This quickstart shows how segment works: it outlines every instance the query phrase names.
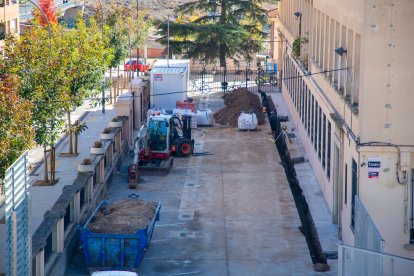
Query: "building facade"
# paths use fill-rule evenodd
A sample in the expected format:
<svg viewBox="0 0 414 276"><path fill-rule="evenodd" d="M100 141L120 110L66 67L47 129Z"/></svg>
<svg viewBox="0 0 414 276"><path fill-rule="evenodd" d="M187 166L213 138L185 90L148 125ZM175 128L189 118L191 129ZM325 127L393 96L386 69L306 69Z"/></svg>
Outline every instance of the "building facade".
<svg viewBox="0 0 414 276"><path fill-rule="evenodd" d="M307 156L318 179L332 215L332 222L338 224L338 236L346 244L414 259L414 127L414 98L410 80L414 79L414 56L410 54L414 39L414 0L280 0L278 6L279 21L275 23L274 40L281 41L271 54L280 67L281 89L296 127L296 134L303 142Z"/></svg>
<svg viewBox="0 0 414 276"><path fill-rule="evenodd" d="M6 34L12 33L19 34L19 0L0 0L0 52L4 45L4 38Z"/></svg>

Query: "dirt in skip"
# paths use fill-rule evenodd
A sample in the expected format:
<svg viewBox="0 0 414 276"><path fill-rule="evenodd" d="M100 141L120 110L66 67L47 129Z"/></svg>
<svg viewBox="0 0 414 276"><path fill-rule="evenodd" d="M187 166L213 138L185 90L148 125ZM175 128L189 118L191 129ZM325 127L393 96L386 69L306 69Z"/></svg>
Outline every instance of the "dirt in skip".
<svg viewBox="0 0 414 276"><path fill-rule="evenodd" d="M239 88L230 93L224 95L223 98L225 107L220 110L214 114L215 121L222 125L228 125L232 127L238 127L238 118L241 112L248 113L255 113L257 117L259 126L265 123L265 114L263 113L261 104L258 95L252 93L244 88Z"/></svg>
<svg viewBox="0 0 414 276"><path fill-rule="evenodd" d="M126 199L107 205L101 207L91 222L89 223L88 228L91 232L96 233L127 234L133 234L137 232L137 230L147 227L154 217L158 203L133 199Z"/></svg>

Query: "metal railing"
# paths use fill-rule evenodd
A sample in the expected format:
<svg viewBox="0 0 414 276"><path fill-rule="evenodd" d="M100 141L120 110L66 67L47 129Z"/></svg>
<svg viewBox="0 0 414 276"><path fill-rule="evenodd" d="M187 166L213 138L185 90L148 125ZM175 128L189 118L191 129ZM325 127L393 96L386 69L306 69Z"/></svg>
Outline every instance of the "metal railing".
<svg viewBox="0 0 414 276"><path fill-rule="evenodd" d="M241 70L206 70L190 71L189 92L204 94L222 92L230 92L238 88L245 88L249 90L256 91L261 90L265 92L276 92L278 89L278 80L276 75L272 72L267 73L262 70L253 70L249 68Z"/></svg>
<svg viewBox="0 0 414 276"><path fill-rule="evenodd" d="M338 245L338 276L389 276L393 275L404 276L409 276L413 275L414 269L414 260L387 254L344 245Z"/></svg>

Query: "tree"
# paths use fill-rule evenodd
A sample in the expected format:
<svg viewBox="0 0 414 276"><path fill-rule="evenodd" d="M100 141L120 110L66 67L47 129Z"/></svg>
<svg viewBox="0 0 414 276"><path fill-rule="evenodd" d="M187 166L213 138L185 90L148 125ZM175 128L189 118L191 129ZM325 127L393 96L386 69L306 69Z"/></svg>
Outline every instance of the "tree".
<svg viewBox="0 0 414 276"><path fill-rule="evenodd" d="M55 4L53 0L39 0L38 4L40 8L44 13L48 20L50 24L54 24L58 22L58 17L57 13L58 9ZM34 14L35 18L37 18L42 26L48 25L47 24L46 20L38 9L34 9Z"/></svg>
<svg viewBox="0 0 414 276"><path fill-rule="evenodd" d="M264 1L260 0L197 0L197 1L186 3L181 5L176 8L175 12L180 15L180 20L177 22L170 23L170 49L175 52L181 54L186 54L190 58L195 58L204 60L207 62L213 62L218 59L221 67L226 67L227 59L231 59L237 63L242 57L250 61L261 48L262 43L266 35L262 30L262 26L267 23L266 11L261 7ZM159 41L165 45L167 44L167 23L161 23L159 34L163 36Z"/></svg>
<svg viewBox="0 0 414 276"><path fill-rule="evenodd" d="M68 91L68 87L64 77L66 73L64 69L67 63L68 49L58 45L63 45L62 39L58 34L62 32L61 27L57 24L52 25L52 34L55 36L51 39L47 30L41 27L35 23L35 27L28 29L28 31L18 39L11 38L6 41L6 49L7 63L9 68L15 68L13 73L20 79L19 96L31 102L32 106L31 110L32 114L32 126L35 132L34 139L36 143L44 148L44 182L49 183L55 183L55 172L54 168L55 160L55 145L61 134L64 124L63 118L64 108L63 102L67 101L67 96L64 92ZM48 163L47 154L50 150L50 156L50 180L48 174Z"/></svg>
<svg viewBox="0 0 414 276"><path fill-rule="evenodd" d="M68 61L64 70L66 73L64 78L69 88L67 92L67 99L63 102L67 117L67 128L69 151L69 155L78 154L73 152L72 133L75 132L75 136L87 126L84 125L72 125L70 114L71 110L82 105L85 99L94 96L98 90L96 88L102 87L104 74L108 68L113 57L113 50L109 47L108 36L102 37L102 31L100 27L93 18L89 19L88 27L82 19L78 18L75 29L61 33L63 37L63 43L61 46L69 49L68 56L64 57Z"/></svg>
<svg viewBox="0 0 414 276"><path fill-rule="evenodd" d="M4 178L5 170L27 149L31 147L34 133L31 127L31 112L32 104L27 100L20 98L18 94L19 85L19 81L16 75L8 73L13 71L6 67L7 62L3 56L0 56L0 184Z"/></svg>

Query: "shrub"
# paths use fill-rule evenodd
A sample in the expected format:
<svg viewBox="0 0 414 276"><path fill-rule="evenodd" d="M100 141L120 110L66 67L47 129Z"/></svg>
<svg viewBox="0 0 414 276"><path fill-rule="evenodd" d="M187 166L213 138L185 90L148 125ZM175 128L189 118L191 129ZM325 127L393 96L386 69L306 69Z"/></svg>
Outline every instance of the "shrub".
<svg viewBox="0 0 414 276"><path fill-rule="evenodd" d="M92 164L92 160L90 158L87 158L83 159L83 160L81 164L82 165L91 165Z"/></svg>
<svg viewBox="0 0 414 276"><path fill-rule="evenodd" d="M100 141L95 141L94 144L94 148L101 148L102 146L102 142Z"/></svg>
<svg viewBox="0 0 414 276"><path fill-rule="evenodd" d="M107 134L111 133L112 129L109 127L108 127L104 129L102 133Z"/></svg>

